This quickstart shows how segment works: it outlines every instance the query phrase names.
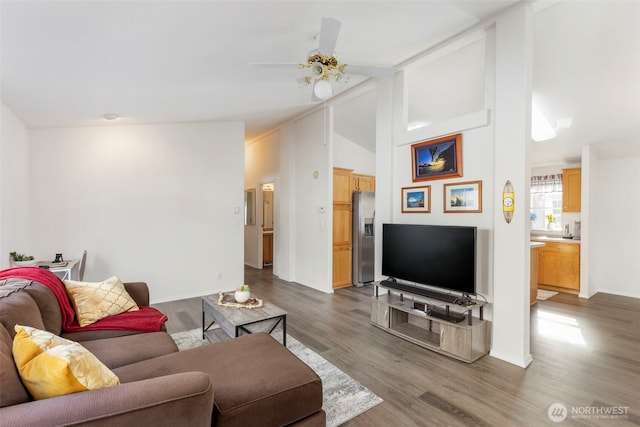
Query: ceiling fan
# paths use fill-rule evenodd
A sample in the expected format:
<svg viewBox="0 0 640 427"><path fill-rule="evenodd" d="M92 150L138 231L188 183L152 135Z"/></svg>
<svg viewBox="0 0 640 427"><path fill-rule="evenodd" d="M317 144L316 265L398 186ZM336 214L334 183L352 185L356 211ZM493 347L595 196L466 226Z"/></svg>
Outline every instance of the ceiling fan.
<svg viewBox="0 0 640 427"><path fill-rule="evenodd" d="M309 52L305 62L298 64L284 63L276 64L253 63L252 66L272 68L288 68L295 67L309 71L308 75L297 80L300 86L312 86L312 101L320 101L331 98L333 91L330 81L347 83L349 74L361 75L380 78L391 78L396 71L391 67L346 64L339 61L335 48L342 23L334 18L322 18L320 34L315 38L318 39L318 48Z"/></svg>

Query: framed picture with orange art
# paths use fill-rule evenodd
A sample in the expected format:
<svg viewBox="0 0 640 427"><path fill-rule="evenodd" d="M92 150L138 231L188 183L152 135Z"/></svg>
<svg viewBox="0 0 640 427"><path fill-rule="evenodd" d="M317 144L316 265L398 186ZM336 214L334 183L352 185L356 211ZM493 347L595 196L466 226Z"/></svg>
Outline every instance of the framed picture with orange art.
<svg viewBox="0 0 640 427"><path fill-rule="evenodd" d="M461 133L448 136L420 142L411 145L413 182L458 177L462 177L462 152Z"/></svg>

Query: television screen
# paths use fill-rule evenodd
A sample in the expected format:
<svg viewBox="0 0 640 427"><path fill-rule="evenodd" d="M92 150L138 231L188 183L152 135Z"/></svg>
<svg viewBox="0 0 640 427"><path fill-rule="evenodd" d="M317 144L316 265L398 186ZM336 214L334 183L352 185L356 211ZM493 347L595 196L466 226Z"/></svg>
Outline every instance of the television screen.
<svg viewBox="0 0 640 427"><path fill-rule="evenodd" d="M382 274L391 278L409 281L421 284L474 295L476 278L476 242L477 228L469 226L446 226L403 224L383 224L382 249Z"/></svg>

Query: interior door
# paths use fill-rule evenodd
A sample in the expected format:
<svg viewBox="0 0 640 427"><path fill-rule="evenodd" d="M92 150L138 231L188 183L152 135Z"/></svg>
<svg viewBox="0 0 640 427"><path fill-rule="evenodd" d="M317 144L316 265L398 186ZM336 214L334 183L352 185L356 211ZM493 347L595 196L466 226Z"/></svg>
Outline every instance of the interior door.
<svg viewBox="0 0 640 427"><path fill-rule="evenodd" d="M273 265L274 251L274 228L275 220L274 216L275 212L274 206L275 194L275 188L273 183L267 183L262 186L263 195L262 193L263 206L262 231L263 238L262 253L263 267Z"/></svg>

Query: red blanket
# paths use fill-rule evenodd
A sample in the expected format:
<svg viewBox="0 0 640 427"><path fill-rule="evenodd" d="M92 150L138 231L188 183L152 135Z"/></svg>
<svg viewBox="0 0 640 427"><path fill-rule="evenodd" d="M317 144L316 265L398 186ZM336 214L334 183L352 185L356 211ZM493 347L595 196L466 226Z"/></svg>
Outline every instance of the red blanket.
<svg viewBox="0 0 640 427"><path fill-rule="evenodd" d="M0 280L8 278L20 278L39 282L51 289L58 301L62 314L62 327L65 332L73 332L93 330L131 330L147 332L159 331L162 326L167 320L167 316L152 307L140 306L140 310L123 313L105 318L87 326L81 327L76 320L75 313L67 294L64 284L59 277L46 269L35 267L16 267L0 271Z"/></svg>

